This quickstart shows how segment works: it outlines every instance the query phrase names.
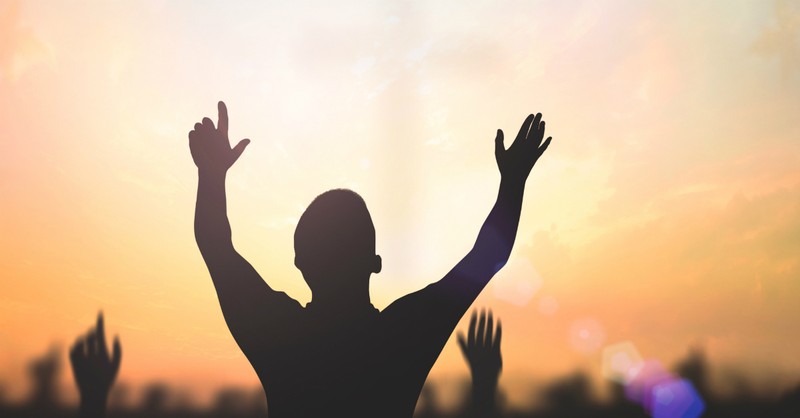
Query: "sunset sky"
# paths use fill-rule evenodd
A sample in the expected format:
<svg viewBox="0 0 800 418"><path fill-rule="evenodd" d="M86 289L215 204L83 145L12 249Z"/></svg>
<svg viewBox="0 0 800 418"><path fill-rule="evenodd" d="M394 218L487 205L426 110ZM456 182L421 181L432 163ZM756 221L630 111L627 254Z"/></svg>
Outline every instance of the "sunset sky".
<svg viewBox="0 0 800 418"><path fill-rule="evenodd" d="M543 381L581 368L601 381L602 349L627 340L645 357L672 364L695 346L702 346L716 370L735 368L780 386L800 378L800 1L719 0L713 1L379 1L214 2L210 1L0 1L0 383L12 397L25 395L25 362L57 343L64 349L104 311L109 334L119 334L124 349L120 379L136 387L158 380L193 390L199 399L224 385L256 386L258 380L225 326L210 279L195 244L192 227L197 174L189 152L187 133L204 115L216 120L216 101L228 103L232 141L247 137L253 141L228 175L229 215L237 248L273 287L307 303L311 295L293 261L292 237L298 217L316 195L331 188L348 187L363 195L373 216L384 270L372 278L372 301L380 310L397 298L439 279L469 250L495 198L499 179L493 153L495 129L504 129L508 145L528 113L542 112L554 141L529 178L518 239L510 262L474 305L492 308L503 323L504 385L517 405L529 401L524 379ZM453 382L469 373L452 337L430 375L433 381Z"/></svg>

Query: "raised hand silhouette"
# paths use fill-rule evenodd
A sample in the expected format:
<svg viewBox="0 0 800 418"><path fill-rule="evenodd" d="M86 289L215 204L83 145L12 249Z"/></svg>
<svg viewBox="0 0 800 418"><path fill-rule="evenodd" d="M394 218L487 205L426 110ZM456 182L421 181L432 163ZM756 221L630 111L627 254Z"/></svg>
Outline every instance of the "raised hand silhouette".
<svg viewBox="0 0 800 418"><path fill-rule="evenodd" d="M498 167L504 180L517 181L525 181L535 163L548 147L553 138L549 137L542 143L545 129L545 123L540 112L535 115L530 114L523 123L517 136L512 144L507 150L504 146L504 135L502 130L498 128L495 143L495 155Z"/></svg>
<svg viewBox="0 0 800 418"><path fill-rule="evenodd" d="M220 101L218 127L205 117L189 134L189 147L199 175L194 227L196 242L212 279L227 327L260 378L268 401L268 413L271 418L329 416L410 418L429 372L462 316L494 275L507 262L516 237L526 181L530 170L549 144L550 138L542 144L544 126L540 115L528 117L510 149L504 149L501 130L496 141L496 157L501 176L497 199L470 250L441 280L397 300L380 312L370 302L370 275L381 272L382 260L376 251L376 232L364 199L351 190L334 189L317 196L300 217L294 235L294 262L311 290L311 301L304 307L284 293L273 289L233 245L231 227L228 219L225 184L228 171L250 141L242 140L232 149L228 138L227 107ZM499 369L474 368L475 381L494 396ZM488 341L500 343L491 324ZM479 348L473 329L471 348ZM480 332L485 344L487 336L485 329Z"/></svg>
<svg viewBox="0 0 800 418"><path fill-rule="evenodd" d="M70 359L74 377L80 393L80 416L85 418L92 417L101 417L105 416L108 395L118 373L121 360L121 347L118 337L114 338L112 353L109 354L106 344L103 315L101 311L97 318L96 326L90 329L86 335L76 340L70 351Z"/></svg>
<svg viewBox="0 0 800 418"><path fill-rule="evenodd" d="M203 118L202 122L196 123L193 130L189 133L190 152L195 163L201 171L209 171L217 173L225 173L239 157L249 143L249 139L242 139L235 147L231 148L228 136L228 120L227 107L221 100L218 104L218 123L216 129L212 120L207 117Z"/></svg>
<svg viewBox="0 0 800 418"><path fill-rule="evenodd" d="M458 342L462 352L470 368L472 378L471 413L475 416L484 417L496 414L497 385L502 368L502 359L500 347L502 334L502 329L499 319L495 328L493 314L484 310L478 315L477 311L473 311L470 321L467 337L460 331L458 337Z"/></svg>
<svg viewBox="0 0 800 418"><path fill-rule="evenodd" d="M30 362L28 366L28 370L33 385L30 400L31 407L41 414L49 414L53 411L58 408L59 400L58 385L61 368L61 359L60 350L54 346L45 355Z"/></svg>

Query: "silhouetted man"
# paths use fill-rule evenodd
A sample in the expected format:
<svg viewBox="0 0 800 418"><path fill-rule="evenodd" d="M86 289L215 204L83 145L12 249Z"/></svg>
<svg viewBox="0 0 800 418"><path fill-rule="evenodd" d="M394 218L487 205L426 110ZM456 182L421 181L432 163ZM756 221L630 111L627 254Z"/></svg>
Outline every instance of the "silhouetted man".
<svg viewBox="0 0 800 418"><path fill-rule="evenodd" d="M474 247L443 279L396 301L380 312L370 304L369 277L381 271L381 258L375 252L375 230L367 208L360 196L350 190L331 190L317 197L300 218L295 233L295 263L312 291L312 300L305 308L284 293L273 290L234 248L226 212L225 180L227 171L250 143L246 138L231 149L228 137L228 119L226 105L220 101L218 127L207 117L189 133L190 149L199 174L195 222L196 241L213 280L225 320L233 336L259 376L266 393L270 418L293 417L411 417L423 383L454 327L494 274L506 263L512 248L520 216L525 181L532 167L549 145L551 137L542 143L545 125L540 114L528 116L510 149L504 149L502 130L497 131L495 154L501 177L497 200L480 231Z"/></svg>

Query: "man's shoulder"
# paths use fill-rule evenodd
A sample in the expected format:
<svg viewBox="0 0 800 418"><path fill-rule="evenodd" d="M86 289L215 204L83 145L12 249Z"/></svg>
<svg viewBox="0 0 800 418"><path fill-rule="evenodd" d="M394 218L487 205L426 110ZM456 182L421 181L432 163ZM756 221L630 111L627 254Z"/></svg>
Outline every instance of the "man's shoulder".
<svg viewBox="0 0 800 418"><path fill-rule="evenodd" d="M246 314L255 322L264 322L269 323L277 321L285 321L293 317L297 317L305 310L299 302L284 292L270 289L268 292L260 292L256 295L250 295L254 300L253 312Z"/></svg>
<svg viewBox="0 0 800 418"><path fill-rule="evenodd" d="M296 300L283 291L272 291L268 302L275 305L275 308L291 310L299 312L305 311L305 308Z"/></svg>
<svg viewBox="0 0 800 418"><path fill-rule="evenodd" d="M396 300L384 309L380 314L382 318L390 319L393 318L408 318L415 319L419 321L435 321L440 314L445 314L451 304L447 303L442 287L441 283L436 282L428 285L421 289L406 295ZM424 323L419 323L418 326L424 326Z"/></svg>

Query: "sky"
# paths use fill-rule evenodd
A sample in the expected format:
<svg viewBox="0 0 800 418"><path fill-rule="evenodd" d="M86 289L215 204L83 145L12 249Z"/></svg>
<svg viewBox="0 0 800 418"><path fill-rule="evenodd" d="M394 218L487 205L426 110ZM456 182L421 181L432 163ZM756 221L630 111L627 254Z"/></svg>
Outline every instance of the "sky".
<svg viewBox="0 0 800 418"><path fill-rule="evenodd" d="M506 1L266 2L158 1L0 1L0 6L0 376L12 397L24 394L25 361L56 343L64 348L89 328L98 310L104 311L109 334L119 334L124 350L120 380L136 386L159 380L191 389L201 399L220 385L257 386L257 378L225 327L212 284L192 237L196 171L189 153L187 133L206 115L216 121L216 102L223 99L229 108L231 141L249 137L252 142L228 175L228 204L235 245L272 286L307 304L311 296L293 262L292 237L297 218L316 195L331 188L349 187L363 196L372 214L384 270L371 279L371 298L378 309L440 278L469 250L495 198L499 179L492 148L496 128L512 139L527 114L542 112L554 141L529 176L517 244L511 258L473 306L491 308L503 323L504 385L513 404L529 402L528 378L541 381L580 369L601 381L603 348L630 341L643 356L670 364L702 345L716 370L741 369L765 385L784 385L799 380L800 303L800 0ZM431 381L454 382L469 373L452 337L431 373Z"/></svg>

